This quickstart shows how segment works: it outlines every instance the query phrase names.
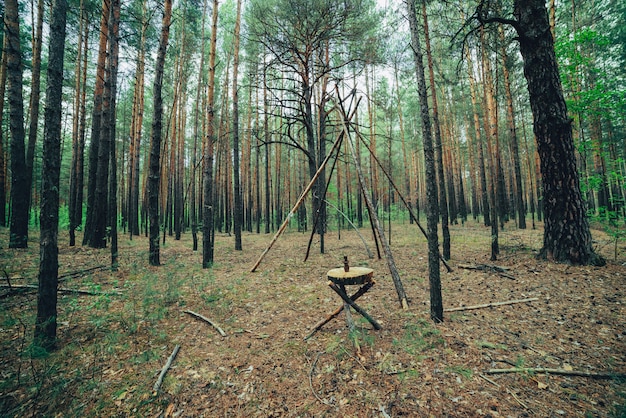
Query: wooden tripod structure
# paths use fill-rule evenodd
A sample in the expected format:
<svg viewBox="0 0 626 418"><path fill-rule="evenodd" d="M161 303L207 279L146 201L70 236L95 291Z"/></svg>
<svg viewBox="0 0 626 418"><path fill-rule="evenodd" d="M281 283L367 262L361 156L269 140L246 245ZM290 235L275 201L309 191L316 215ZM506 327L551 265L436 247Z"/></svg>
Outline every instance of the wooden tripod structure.
<svg viewBox="0 0 626 418"><path fill-rule="evenodd" d="M351 139L350 123L356 113L360 99L356 103L353 109L346 111L344 104L351 95L342 100L339 96L338 88L336 87L338 102L333 109L339 113L341 120L341 129L334 142L330 151L305 189L266 248L250 271L255 272L265 256L285 230L290 220L301 205L333 155L338 153L339 148L343 140L347 139L351 155L357 171L360 189L364 197L374 233L374 238L382 245L387 263L394 283L400 304L403 309L408 309L408 303L405 291L388 242L385 237L384 229L380 223L368 188L365 179L362 168L357 157L356 149ZM411 216L425 236L426 232L412 212L407 202L395 185L386 171L384 171L402 201L409 210ZM441 260L449 272L453 271L440 255ZM320 200L326 197L320 195ZM360 134L355 132L359 138ZM379 165L380 161L376 160Z"/></svg>

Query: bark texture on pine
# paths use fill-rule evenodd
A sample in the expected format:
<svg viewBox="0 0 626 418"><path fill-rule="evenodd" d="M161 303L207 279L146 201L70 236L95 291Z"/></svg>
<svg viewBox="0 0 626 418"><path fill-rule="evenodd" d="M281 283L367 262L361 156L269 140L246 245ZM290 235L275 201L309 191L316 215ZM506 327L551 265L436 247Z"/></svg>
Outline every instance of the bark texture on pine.
<svg viewBox="0 0 626 418"><path fill-rule="evenodd" d="M153 101L154 99L153 111L152 134L150 146L150 152L148 186L149 237L149 264L155 266L160 265L159 226L159 199L160 177L160 157L162 133L162 115L163 111L162 94L162 88L165 58L169 37L172 9L172 0L166 0L163 17L161 35L156 62L153 92Z"/></svg>
<svg viewBox="0 0 626 418"><path fill-rule="evenodd" d="M0 226L6 226L6 190L5 185L6 181L5 174L5 155L3 133L0 128ZM7 57L7 36L3 36L2 56L2 60L0 64L0 120L3 120L4 110L4 102L6 89Z"/></svg>
<svg viewBox="0 0 626 418"><path fill-rule="evenodd" d="M92 245L94 227L94 223L96 219L95 210L96 187L98 172L99 151L103 100L107 46L108 21L110 13L110 0L103 0L102 5L102 13L101 17L98 56L95 85L94 90L94 103L92 113L92 126L90 140L87 188L87 204L86 219L83 238L83 245Z"/></svg>
<svg viewBox="0 0 626 418"><path fill-rule="evenodd" d="M82 221L82 200L84 157L84 125L81 125L85 109L84 105L86 88L83 73L86 77L86 66L83 65L83 59L87 57L88 33L88 27L85 16L84 2L82 0L80 4L79 21L80 21L77 45L77 55L75 63L75 86L74 111L72 133L72 156L70 172L70 191L68 208L69 216L69 246L75 246L75 231Z"/></svg>
<svg viewBox="0 0 626 418"><path fill-rule="evenodd" d="M592 247L592 239L581 193L574 151L571 121L568 116L557 65L553 39L551 34L547 11L543 0L516 0L514 13L517 20L516 29L518 33L521 53L524 61L524 73L527 80L538 150L541 162L541 172L543 181L544 221L544 242L539 256L550 259L577 264L604 265L604 259L595 253Z"/></svg>
<svg viewBox="0 0 626 418"><path fill-rule="evenodd" d="M430 316L434 322L443 322L443 306L441 290L439 255L437 227L439 216L433 142L427 96L423 57L420 44L419 33L416 11L415 0L407 0L408 14L411 36L411 46L414 58L421 117L426 174L426 190L427 200L426 205L427 219L428 253L430 295Z"/></svg>
<svg viewBox="0 0 626 418"><path fill-rule="evenodd" d="M61 116L63 73L63 61L65 44L67 0L55 0L53 4L50 28L50 38L47 77L47 85L44 120L44 135L42 169L41 209L40 226L40 257L37 311L34 339L36 344L49 350L55 347L57 320L58 252L59 185L61 165Z"/></svg>
<svg viewBox="0 0 626 418"><path fill-rule="evenodd" d="M448 207L448 200L446 192L446 177L444 173L443 148L436 90L435 86L433 62L431 51L426 6L425 2L422 0L422 14L424 21L424 30L429 76L429 84L432 96L434 138L436 171L438 180L439 192L438 196L439 200L439 210L441 218L443 245L443 256L445 260L449 260L451 256L450 240L449 223L450 219ZM448 171L448 177L452 176L451 171ZM450 198L452 202L453 193L450 193Z"/></svg>
<svg viewBox="0 0 626 418"><path fill-rule="evenodd" d="M209 268L214 263L214 207L213 184L213 164L215 137L214 132L215 98L215 71L217 36L218 12L218 0L213 1L210 47L208 69L208 81L206 132L206 136L203 148L203 201L202 214L203 224L202 228L203 234L202 246L203 258L202 264L203 268Z"/></svg>
<svg viewBox="0 0 626 418"><path fill-rule="evenodd" d="M33 181L35 150L38 134L40 97L41 87L41 60L42 38L43 24L44 4L44 0L38 0L37 7L36 29L35 29L32 43L31 90L29 102L29 126L27 146L26 150L27 186L29 193L29 210L30 208L30 193L32 189Z"/></svg>
<svg viewBox="0 0 626 418"><path fill-rule="evenodd" d="M234 220L233 224L235 239L235 250L242 250L242 239L243 207L241 188L240 172L239 137L239 116L238 83L239 51L241 9L241 0L237 0L237 13L235 23L234 48L233 77L233 135L233 162L234 204Z"/></svg>
<svg viewBox="0 0 626 418"><path fill-rule="evenodd" d="M6 53L7 57L7 72L9 113L9 125L11 137L10 147L11 151L11 202L12 206L11 213L9 248L26 248L28 240L28 218L29 192L27 184L25 153L25 139L22 82L22 69L19 20L18 13L18 0L7 0L5 3L4 20L7 43Z"/></svg>

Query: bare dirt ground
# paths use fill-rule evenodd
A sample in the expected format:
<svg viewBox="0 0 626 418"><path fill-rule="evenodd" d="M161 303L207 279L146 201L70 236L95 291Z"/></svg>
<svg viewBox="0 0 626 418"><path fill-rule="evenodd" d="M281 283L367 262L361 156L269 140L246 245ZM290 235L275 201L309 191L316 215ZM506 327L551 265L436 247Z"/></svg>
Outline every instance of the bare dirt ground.
<svg viewBox="0 0 626 418"><path fill-rule="evenodd" d="M273 417L343 416L348 417L626 417L626 332L625 315L626 247L618 242L618 260L613 262L613 243L599 231L593 231L597 247L609 260L607 267L578 267L535 260L535 254L541 245L541 230L516 230L510 225L500 235L501 253L498 261L489 261L489 229L473 222L452 227L452 273L441 272L445 308L533 298L530 302L446 313L444 324L430 322L425 240L414 225L395 223L391 230L391 246L411 307L401 310L385 259L369 259L360 239L353 231L330 231L326 238L326 255L319 254L319 243L315 242L308 262L302 262L309 236L290 231L281 237L254 274L249 271L271 239L270 235L243 234L244 252L233 251L234 237L218 234L214 269L201 270L201 254L192 252L190 233L179 242L168 237L161 254L162 267L148 267L148 239L120 237L120 270L91 269L109 264L109 251L67 246L67 238L61 235L60 258L61 288L89 290L93 295L59 292L59 349L50 355L30 346L37 297L34 289L7 289L7 275L12 285L37 284L38 238L33 231L29 250L7 250L8 230L0 230L0 267L6 272L0 294L0 416ZM327 286L326 271L341 266L345 254L353 265L373 268L376 284L358 303L383 325L378 332L353 312L357 327L350 333L342 314L305 341L313 325L340 305L340 299ZM602 378L527 372L489 374L490 369L516 368L548 368L597 374ZM176 345L181 347L157 394L152 389L166 360ZM215 328L183 311L201 313L226 332L223 338ZM494 264L507 270L459 268ZM375 252L369 229L362 230L370 247Z"/></svg>

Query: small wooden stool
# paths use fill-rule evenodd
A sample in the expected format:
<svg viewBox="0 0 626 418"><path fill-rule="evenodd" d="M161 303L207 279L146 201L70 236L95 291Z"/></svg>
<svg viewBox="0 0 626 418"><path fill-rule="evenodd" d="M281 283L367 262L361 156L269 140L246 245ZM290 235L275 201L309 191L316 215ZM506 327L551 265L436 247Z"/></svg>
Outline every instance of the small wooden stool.
<svg viewBox="0 0 626 418"><path fill-rule="evenodd" d="M383 327L362 308L355 303L356 300L370 290L375 283L372 269L363 267L349 267L347 257L344 257L344 267L332 269L327 273L329 287L339 295L343 301L343 305L330 314L324 319L318 322L311 331L304 339L307 340L327 323L338 316L343 310L346 315L346 320L351 330L355 327L351 318L350 307L354 308L357 312L370 322L377 331ZM348 296L345 287L347 285L363 285L353 295Z"/></svg>

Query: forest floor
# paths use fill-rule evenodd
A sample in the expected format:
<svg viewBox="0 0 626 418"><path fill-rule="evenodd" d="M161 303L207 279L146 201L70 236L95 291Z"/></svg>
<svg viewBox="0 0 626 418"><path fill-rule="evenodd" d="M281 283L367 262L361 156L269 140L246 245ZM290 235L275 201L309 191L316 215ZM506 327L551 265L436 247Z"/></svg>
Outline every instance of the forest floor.
<svg viewBox="0 0 626 418"><path fill-rule="evenodd" d="M390 243L411 306L402 311L385 259L369 259L360 238L352 231L330 231L325 240L326 254L320 254L316 237L308 262L303 262L309 234L286 232L271 249L255 273L249 271L271 239L271 234L243 234L244 251L234 251L234 237L217 234L214 268L201 269L201 252L191 252L191 234L176 242L170 236L161 248L161 267L148 267L148 240L144 237L120 237L120 269L114 274L107 269L110 251L68 246L66 236L60 235L61 288L89 290L94 295L59 292L58 350L48 354L31 346L37 291L15 285L37 284L38 236L33 230L29 250L7 250L8 229L0 229L0 269L4 270L0 292L0 416L133 417L339 417L626 417L626 247L620 242L615 261L613 242L600 231L593 231L595 245L609 260L606 267L579 267L536 260L535 255L542 242L542 229L517 230L510 223L500 235L501 254L498 261L489 261L490 230L472 221L452 227L452 273L441 272L444 306L450 308L532 298L529 302L445 313L445 322L435 325L429 317L426 241L413 224L393 223ZM339 297L327 286L326 271L341 266L345 254L353 265L373 268L376 285L357 302L383 325L378 332L353 311L356 329L349 333L343 313L305 341L314 324L341 305ZM550 368L599 375L590 377L526 371L489 375L490 369L517 368ZM152 388L176 344L181 348L156 395ZM201 313L224 330L225 338L212 326L183 311ZM361 230L375 254L370 230Z"/></svg>

